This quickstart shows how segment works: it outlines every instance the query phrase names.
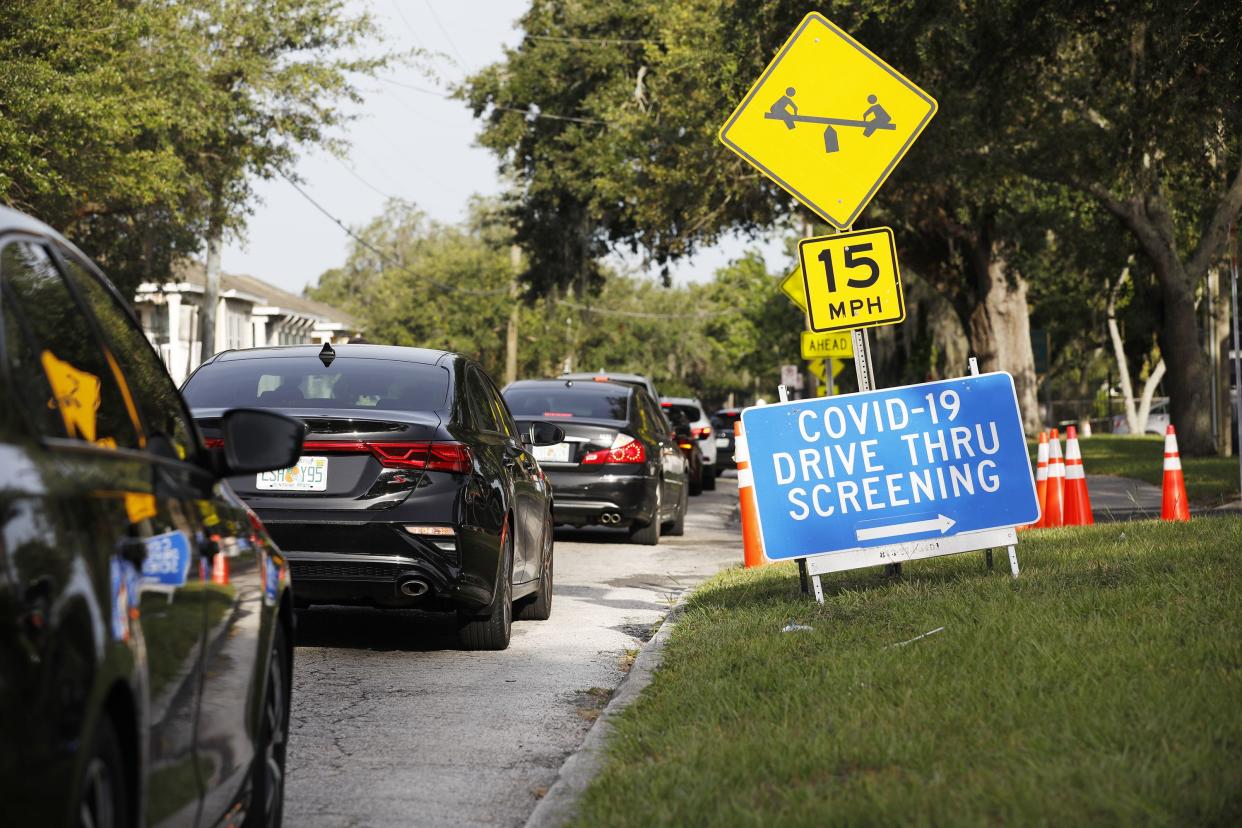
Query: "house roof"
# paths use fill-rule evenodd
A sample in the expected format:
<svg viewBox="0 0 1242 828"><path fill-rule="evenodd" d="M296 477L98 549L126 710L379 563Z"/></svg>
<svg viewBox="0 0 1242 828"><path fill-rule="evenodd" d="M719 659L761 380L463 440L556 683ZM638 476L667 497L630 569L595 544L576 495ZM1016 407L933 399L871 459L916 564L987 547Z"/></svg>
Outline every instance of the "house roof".
<svg viewBox="0 0 1242 828"><path fill-rule="evenodd" d="M353 329L358 329L358 322L349 314L333 306L286 291L255 277L247 275L221 273L221 292L233 291L260 299L263 304L286 309L340 324ZM194 260L184 260L173 268L173 281L186 283L205 289L206 279L204 263Z"/></svg>

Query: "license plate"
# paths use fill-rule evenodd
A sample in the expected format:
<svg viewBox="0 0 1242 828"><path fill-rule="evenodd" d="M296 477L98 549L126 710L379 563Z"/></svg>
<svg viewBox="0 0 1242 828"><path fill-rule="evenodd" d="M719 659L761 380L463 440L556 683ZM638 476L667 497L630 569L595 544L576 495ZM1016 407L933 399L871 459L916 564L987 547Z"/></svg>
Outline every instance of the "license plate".
<svg viewBox="0 0 1242 828"><path fill-rule="evenodd" d="M729 444L729 437L717 437L715 443L716 447L727 447Z"/></svg>
<svg viewBox="0 0 1242 828"><path fill-rule="evenodd" d="M544 462L569 462L570 450L570 443L563 442L558 444L543 446L537 446L533 447L533 454L537 461Z"/></svg>
<svg viewBox="0 0 1242 828"><path fill-rule="evenodd" d="M326 490L328 458L321 456L301 457L296 465L287 469L258 473L255 487L260 490L295 491L306 491L317 492Z"/></svg>

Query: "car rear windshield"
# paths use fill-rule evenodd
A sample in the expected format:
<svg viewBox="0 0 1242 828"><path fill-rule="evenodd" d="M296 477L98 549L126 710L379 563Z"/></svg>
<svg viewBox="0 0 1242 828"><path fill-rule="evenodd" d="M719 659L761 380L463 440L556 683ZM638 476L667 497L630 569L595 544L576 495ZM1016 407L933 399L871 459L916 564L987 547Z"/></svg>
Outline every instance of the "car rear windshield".
<svg viewBox="0 0 1242 828"><path fill-rule="evenodd" d="M220 408L243 407L417 410L444 410L448 394L449 375L446 369L432 365L391 360L338 358L327 367L316 357L271 357L221 361L205 366L194 374L182 391L191 408Z"/></svg>
<svg viewBox="0 0 1242 828"><path fill-rule="evenodd" d="M568 386L532 386L511 388L503 394L514 417L563 418L581 418L623 420L628 419L628 402L631 392L625 389L614 386L593 383L588 381Z"/></svg>
<svg viewBox="0 0 1242 828"><path fill-rule="evenodd" d="M667 412L672 411L676 411L683 415L688 422L692 423L704 418L698 407L691 404L661 403L662 408Z"/></svg>

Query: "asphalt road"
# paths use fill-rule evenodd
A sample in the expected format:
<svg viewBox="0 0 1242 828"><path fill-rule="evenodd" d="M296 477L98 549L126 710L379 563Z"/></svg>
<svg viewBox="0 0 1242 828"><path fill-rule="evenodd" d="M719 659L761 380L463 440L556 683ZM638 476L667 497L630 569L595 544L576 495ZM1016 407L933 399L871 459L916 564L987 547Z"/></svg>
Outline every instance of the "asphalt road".
<svg viewBox="0 0 1242 828"><path fill-rule="evenodd" d="M623 532L612 530L559 530L556 537L554 606L549 622L514 622L512 643L506 652L472 653L456 650L452 624L435 616L358 610L312 610L299 614L286 797L287 826L521 826L556 776L561 763L580 744L596 714L624 676L627 653L638 649L679 595L718 570L741 561L740 533L726 524L737 501L735 479L721 478L717 490L691 499L685 535L648 548L627 543Z"/></svg>

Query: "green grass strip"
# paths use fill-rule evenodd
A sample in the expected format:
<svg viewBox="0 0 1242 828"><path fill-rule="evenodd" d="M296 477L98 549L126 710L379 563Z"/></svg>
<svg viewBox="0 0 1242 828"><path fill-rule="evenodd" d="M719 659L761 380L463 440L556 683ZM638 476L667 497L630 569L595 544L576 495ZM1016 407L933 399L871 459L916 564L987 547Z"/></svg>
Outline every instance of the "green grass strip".
<svg viewBox="0 0 1242 828"><path fill-rule="evenodd" d="M587 792L577 824L585 826L738 826L1082 824L1240 824L1242 819L1242 608L1239 594L1242 520L1221 518L1182 524L1143 522L1027 533L1018 548L1023 575L1012 580L1003 551L989 574L979 553L906 564L904 577L888 580L876 568L825 577L826 607L799 595L791 564L720 574L696 591L667 645L664 665L640 699L617 720L605 769ZM781 633L789 621L812 625L812 632ZM944 631L903 646L892 646L943 625Z"/></svg>

